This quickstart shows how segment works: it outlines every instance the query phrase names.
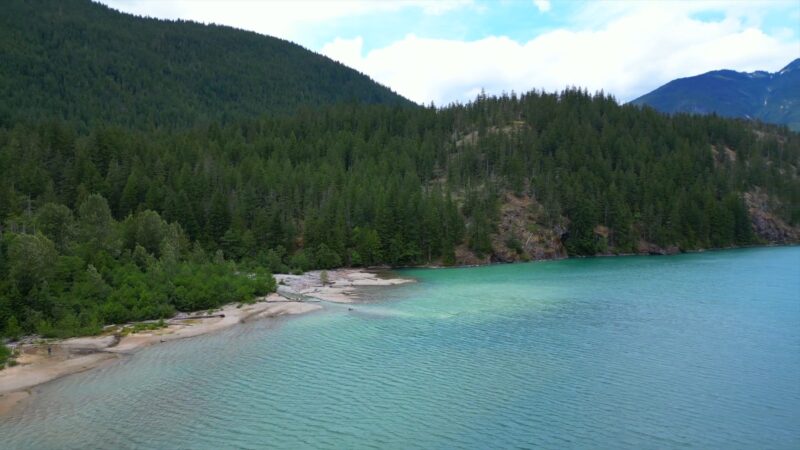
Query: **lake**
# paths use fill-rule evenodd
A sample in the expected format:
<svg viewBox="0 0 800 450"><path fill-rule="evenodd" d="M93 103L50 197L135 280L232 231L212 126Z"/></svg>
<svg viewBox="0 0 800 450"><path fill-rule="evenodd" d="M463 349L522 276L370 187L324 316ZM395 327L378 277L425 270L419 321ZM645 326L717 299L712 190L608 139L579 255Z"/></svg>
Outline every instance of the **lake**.
<svg viewBox="0 0 800 450"><path fill-rule="evenodd" d="M420 281L411 285L366 290L365 303L353 306L328 304L323 311L296 318L253 322L211 335L159 345L90 372L71 376L37 388L32 400L7 417L0 418L0 447L5 449L94 448L320 448L343 449L368 448L612 448L616 449L713 448L800 449L800 246L721 251L663 257L594 258L469 268L400 270L399 274Z"/></svg>

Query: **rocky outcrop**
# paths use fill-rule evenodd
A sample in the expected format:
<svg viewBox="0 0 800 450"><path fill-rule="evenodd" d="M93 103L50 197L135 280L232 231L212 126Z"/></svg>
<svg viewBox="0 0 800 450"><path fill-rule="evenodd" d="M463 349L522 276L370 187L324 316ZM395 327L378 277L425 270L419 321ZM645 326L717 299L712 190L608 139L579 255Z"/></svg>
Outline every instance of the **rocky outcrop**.
<svg viewBox="0 0 800 450"><path fill-rule="evenodd" d="M568 229L563 225L549 226L545 225L543 208L533 198L506 193L500 208L500 220L495 233L491 236L492 250L491 254L478 256L463 244L455 249L455 264L469 266L522 261L560 259L568 256L562 241L567 235ZM759 189L744 194L744 199L752 220L754 231L762 242L773 244L784 244L800 242L800 228L789 225L775 213L769 197ZM680 253L681 249L675 245L663 247L640 238L633 250L638 255L672 255ZM611 230L599 224L593 231L599 239L610 240ZM631 249L621 253L610 245L602 255L630 254ZM736 158L725 148L726 159L731 160Z"/></svg>
<svg viewBox="0 0 800 450"><path fill-rule="evenodd" d="M662 247L644 240L640 240L637 245L637 254L642 255L672 255L680 253L680 248L674 245L665 247Z"/></svg>
<svg viewBox="0 0 800 450"><path fill-rule="evenodd" d="M492 238L493 260L497 262L509 262L523 260L540 260L566 258L566 252L562 244L561 239L566 230L559 226L549 227L542 225L543 208L530 197L507 194L505 200L500 209L500 220L496 234Z"/></svg>
<svg viewBox="0 0 800 450"><path fill-rule="evenodd" d="M759 189L744 193L744 200L751 218L753 229L759 238L769 243L779 244L794 243L800 241L800 229L793 227L772 212L769 196Z"/></svg>
<svg viewBox="0 0 800 450"><path fill-rule="evenodd" d="M491 254L480 257L476 255L463 245L456 248L456 265L481 265L491 263L557 259L566 258L567 254L561 241L567 230L561 226L549 227L542 224L543 209L535 200L528 196L518 196L508 193L505 197L500 209L500 219L496 232L491 236L492 250Z"/></svg>
<svg viewBox="0 0 800 450"><path fill-rule="evenodd" d="M459 266L471 266L486 265L493 262L492 255L479 256L469 249L466 244L461 244L455 250L455 264Z"/></svg>

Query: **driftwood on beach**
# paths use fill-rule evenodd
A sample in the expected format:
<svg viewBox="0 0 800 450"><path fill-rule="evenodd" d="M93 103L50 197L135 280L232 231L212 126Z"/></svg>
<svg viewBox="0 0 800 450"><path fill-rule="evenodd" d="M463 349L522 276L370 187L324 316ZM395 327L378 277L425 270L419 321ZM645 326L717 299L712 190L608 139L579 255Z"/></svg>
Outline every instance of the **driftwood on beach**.
<svg viewBox="0 0 800 450"><path fill-rule="evenodd" d="M180 317L176 317L168 320L171 321L192 320L197 319L220 318L224 318L226 314L212 314L210 315L200 315Z"/></svg>
<svg viewBox="0 0 800 450"><path fill-rule="evenodd" d="M289 302L319 302L320 300L316 298L307 295L296 293L287 292L279 288L276 293L279 296L286 299L282 301Z"/></svg>

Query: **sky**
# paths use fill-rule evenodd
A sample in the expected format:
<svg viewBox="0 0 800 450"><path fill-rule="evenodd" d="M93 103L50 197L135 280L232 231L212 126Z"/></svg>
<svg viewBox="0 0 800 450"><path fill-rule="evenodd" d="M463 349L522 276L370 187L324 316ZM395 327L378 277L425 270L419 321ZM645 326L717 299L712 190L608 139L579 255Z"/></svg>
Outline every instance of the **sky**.
<svg viewBox="0 0 800 450"><path fill-rule="evenodd" d="M442 105L473 100L483 89L488 95L535 90L557 91L572 86L613 94L621 103L632 100L669 81L718 69L777 71L800 56L800 0L672 1L438 0L376 0L372 1L298 0L100 0L113 8L138 15L227 25L285 39L346 64L418 103Z"/></svg>

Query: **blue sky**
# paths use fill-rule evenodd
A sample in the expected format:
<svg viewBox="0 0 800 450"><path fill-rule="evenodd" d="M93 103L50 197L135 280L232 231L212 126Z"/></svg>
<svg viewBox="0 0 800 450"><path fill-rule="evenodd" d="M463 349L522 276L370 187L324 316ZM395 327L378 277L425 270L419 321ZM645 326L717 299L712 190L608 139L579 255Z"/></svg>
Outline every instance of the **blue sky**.
<svg viewBox="0 0 800 450"><path fill-rule="evenodd" d="M573 1L517 0L495 1L465 0L342 1L326 0L285 1L219 0L101 0L116 9L140 15L223 24L287 39L347 64L417 102L442 104L470 100L483 88L489 93L544 89L550 91L574 85L612 93L621 101L629 101L671 80L721 68L747 71L762 70L776 71L800 55L800 1L716 1Z"/></svg>
<svg viewBox="0 0 800 450"><path fill-rule="evenodd" d="M461 8L432 12L423 8L408 8L392 13L390 19L378 13L371 17L359 16L348 17L322 25L311 31L305 36L304 44L312 48L320 48L326 43L336 38L354 38L361 36L365 41L364 50L369 51L383 47L403 38L408 34L430 38L466 40L476 40L490 36L506 36L518 41L526 41L543 32L567 25L570 12L578 9L583 2L558 3L552 4L547 14L543 14L531 0L521 1L489 2L476 2Z"/></svg>

